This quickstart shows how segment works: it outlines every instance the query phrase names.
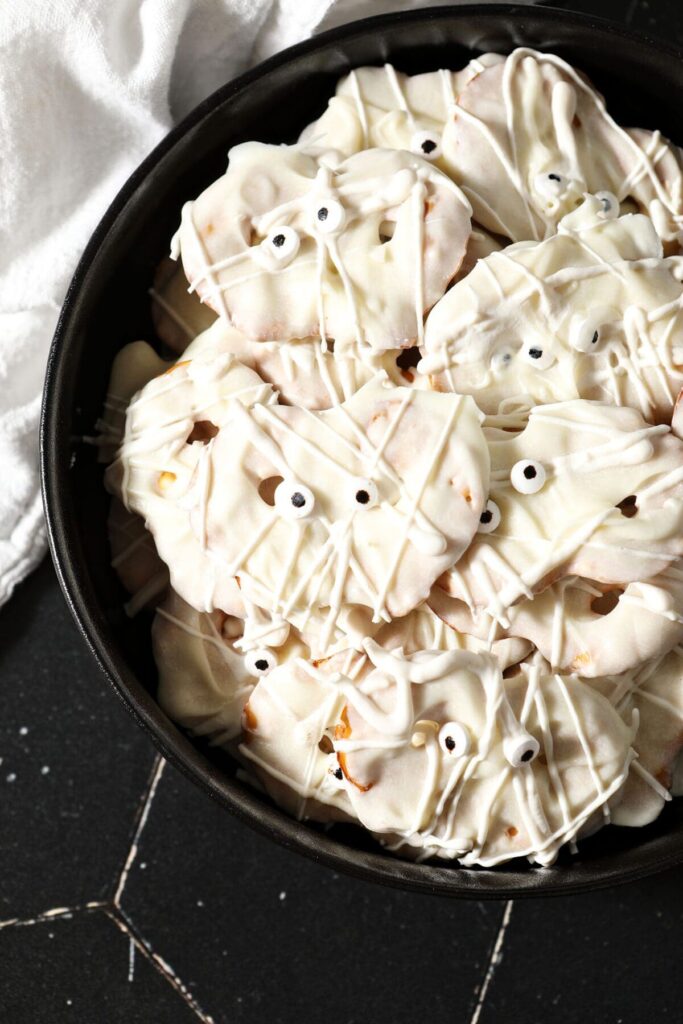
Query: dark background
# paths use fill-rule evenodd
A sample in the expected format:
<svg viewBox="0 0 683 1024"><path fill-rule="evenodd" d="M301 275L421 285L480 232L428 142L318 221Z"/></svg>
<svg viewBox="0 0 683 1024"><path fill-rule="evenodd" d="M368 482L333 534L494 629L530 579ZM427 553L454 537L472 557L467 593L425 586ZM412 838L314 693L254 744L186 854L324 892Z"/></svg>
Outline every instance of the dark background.
<svg viewBox="0 0 683 1024"><path fill-rule="evenodd" d="M431 1024L488 1024L509 1019L516 1024L635 1024L657 1020L683 1022L679 961L683 953L683 871L670 872L630 886L593 895L514 903L457 902L393 891L339 875L280 848L241 825L162 760L110 690L76 632L49 563L45 562L0 613L0 682L3 710L0 725L0 1023L5 1024L174 1024L186 1021L351 1024L427 1022ZM645 32L683 44L683 0L556 0L555 5L612 17Z"/></svg>

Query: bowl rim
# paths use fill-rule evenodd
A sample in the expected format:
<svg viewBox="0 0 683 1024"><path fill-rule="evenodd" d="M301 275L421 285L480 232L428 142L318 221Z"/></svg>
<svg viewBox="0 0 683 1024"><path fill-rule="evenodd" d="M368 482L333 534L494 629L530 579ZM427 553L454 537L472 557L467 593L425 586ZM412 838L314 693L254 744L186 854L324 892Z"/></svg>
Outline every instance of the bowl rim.
<svg viewBox="0 0 683 1024"><path fill-rule="evenodd" d="M40 473L49 547L60 585L80 633L112 688L166 759L242 821L284 846L341 872L398 888L441 895L478 899L505 899L579 893L628 882L683 862L683 835L667 834L654 841L655 850L629 848L624 865L619 863L620 853L610 855L608 864L579 862L557 868L513 869L464 868L456 864L425 864L395 858L381 852L359 850L296 819L222 773L163 712L116 649L112 651L101 634L94 608L88 604L79 575L77 528L67 515L68 473L61 471L55 448L69 418L61 386L70 335L78 321L77 300L97 253L140 184L183 136L214 111L270 72L307 54L390 25L444 19L463 20L474 14L491 18L520 16L596 29L601 35L621 38L676 61L683 60L682 51L648 35L637 33L607 19L551 7L489 3L433 7L383 14L343 24L279 52L220 87L195 107L156 145L123 184L92 233L69 284L48 355L40 423Z"/></svg>

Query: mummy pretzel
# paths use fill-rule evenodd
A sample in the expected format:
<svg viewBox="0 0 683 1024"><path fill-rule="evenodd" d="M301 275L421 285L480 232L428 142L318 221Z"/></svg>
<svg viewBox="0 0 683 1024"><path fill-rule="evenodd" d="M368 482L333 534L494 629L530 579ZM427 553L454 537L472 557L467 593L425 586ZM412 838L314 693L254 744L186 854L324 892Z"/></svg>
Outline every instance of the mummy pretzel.
<svg viewBox="0 0 683 1024"><path fill-rule="evenodd" d="M192 289L227 321L253 339L287 340L318 335L334 341L336 347L352 344L374 351L407 347L422 338L423 314L440 298L462 262L470 230L470 205L456 185L429 162L404 150L368 149L333 167L293 147L245 143L232 149L226 174L184 208L176 244Z"/></svg>
<svg viewBox="0 0 683 1024"><path fill-rule="evenodd" d="M555 233L559 219L580 202L585 192L600 194L607 210L629 201L649 216L663 241L679 245L683 224L683 162L680 151L657 132L623 130L608 113L603 98L595 91L586 78L557 56L519 47L502 62L495 63L473 77L458 96L453 115L447 123L442 140L443 157L472 204L475 219L490 230L515 241L546 238Z"/></svg>
<svg viewBox="0 0 683 1024"><path fill-rule="evenodd" d="M465 67L411 76L389 65L350 70L319 117L289 146L247 141L229 150L227 172L182 208L178 231L149 288L155 338L129 341L116 356L94 443L112 499L108 531L125 612L149 619L161 708L198 743L223 746L264 795L297 819L366 829L388 855L491 868L517 858L543 867L609 822L630 828L648 824L683 785L683 160L659 132L619 127L584 74L553 55L522 49L474 57Z"/></svg>
<svg viewBox="0 0 683 1024"><path fill-rule="evenodd" d="M559 221L558 233L538 244L523 243L488 255L437 304L427 320L423 360L417 369L440 389L473 394L486 413L497 413L514 402L528 406L578 397L635 407L651 422L670 423L675 401L683 383L683 262L679 259L661 259L661 244L649 219L639 214L607 219L598 198L589 197L578 210Z"/></svg>

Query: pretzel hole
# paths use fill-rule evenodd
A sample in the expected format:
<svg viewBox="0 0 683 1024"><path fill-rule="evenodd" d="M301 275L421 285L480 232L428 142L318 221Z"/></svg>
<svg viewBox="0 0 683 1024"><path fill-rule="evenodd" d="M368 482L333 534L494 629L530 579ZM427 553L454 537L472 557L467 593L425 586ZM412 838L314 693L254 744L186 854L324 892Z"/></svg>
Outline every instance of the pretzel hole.
<svg viewBox="0 0 683 1024"><path fill-rule="evenodd" d="M200 420L195 422L193 427L186 440L187 445L197 442L205 445L219 433L219 428L212 422L208 420Z"/></svg>
<svg viewBox="0 0 683 1024"><path fill-rule="evenodd" d="M382 245L390 241L393 237L396 225L394 221L382 221L379 226L379 240Z"/></svg>
<svg viewBox="0 0 683 1024"><path fill-rule="evenodd" d="M614 589L609 591L594 598L591 602L590 608L594 613L602 616L607 615L615 609L620 597L624 591L620 589Z"/></svg>
<svg viewBox="0 0 683 1024"><path fill-rule="evenodd" d="M334 749L333 744L329 736L323 735L319 742L318 747L324 754L328 754L332 753Z"/></svg>
<svg viewBox="0 0 683 1024"><path fill-rule="evenodd" d="M408 348L402 349L396 359L396 365L400 372L402 377L410 383L414 382L415 376L414 370L421 358L421 354L418 346L413 346Z"/></svg>
<svg viewBox="0 0 683 1024"><path fill-rule="evenodd" d="M258 494L265 504L274 507L275 503L275 492L278 486L283 480L283 476L272 476L261 481L258 487Z"/></svg>
<svg viewBox="0 0 683 1024"><path fill-rule="evenodd" d="M616 507L620 510L622 515L627 518L632 518L636 516L638 511L637 502L637 495L629 495L622 500Z"/></svg>

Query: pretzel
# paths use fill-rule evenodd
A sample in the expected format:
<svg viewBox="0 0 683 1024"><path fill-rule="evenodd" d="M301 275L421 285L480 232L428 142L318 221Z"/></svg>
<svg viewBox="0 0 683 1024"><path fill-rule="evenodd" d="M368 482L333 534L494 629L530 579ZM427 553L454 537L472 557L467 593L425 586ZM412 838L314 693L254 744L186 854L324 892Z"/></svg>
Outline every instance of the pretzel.
<svg viewBox="0 0 683 1024"><path fill-rule="evenodd" d="M516 241L547 238L555 232L559 220L587 192L611 193L618 203L629 199L651 217L662 239L677 246L683 224L683 181L681 153L657 132L625 131L609 116L603 100L586 78L557 56L519 47L501 63L494 64L472 79L459 96L453 117L447 123L442 140L443 155L454 177L472 203L475 219L488 229Z"/></svg>
<svg viewBox="0 0 683 1024"><path fill-rule="evenodd" d="M590 196L580 208L560 221L557 234L539 243L521 243L485 257L435 305L426 322L424 356L417 370L439 389L472 394L485 412L496 414L515 404L529 406L579 397L638 408L649 422L670 422L676 396L683 385L683 262L679 259L661 259L661 246L650 220L640 214L607 219L599 200Z"/></svg>
<svg viewBox="0 0 683 1024"><path fill-rule="evenodd" d="M176 355L181 355L195 337L208 329L216 319L216 313L209 307L203 304L195 292L188 292L188 284L181 262L166 257L158 264L154 277L153 285L150 290L152 319L156 333L162 342L169 346Z"/></svg>
<svg viewBox="0 0 683 1024"><path fill-rule="evenodd" d="M392 65L356 68L338 82L335 93L322 116L305 128L298 139L298 147L315 155L332 153L347 157L357 152L373 147L408 150L433 161L448 174L448 165L443 159L441 144L442 133L458 96L471 79L496 62L504 60L500 55L487 53L473 59L460 72L442 70L411 76L395 70Z"/></svg>
<svg viewBox="0 0 683 1024"><path fill-rule="evenodd" d="M258 680L281 664L306 652L300 640L288 630L278 635L261 633L261 644L270 643L271 647L245 644L244 622L217 609L209 613L196 611L171 590L164 602L157 608L152 630L153 651L159 674L157 700L167 715L195 735L206 737L215 745L228 745L241 734L243 709Z"/></svg>
<svg viewBox="0 0 683 1024"><path fill-rule="evenodd" d="M539 663L528 666L511 679L504 680L493 656L462 651L442 653L422 652L409 657L383 651L370 640L365 646L376 668L358 689L342 679L337 686L347 699L333 742L345 777L346 792L360 821L394 848L418 847L421 857L433 855L489 866L520 856L541 864L552 863L562 845L575 838L623 787L634 755L631 746L633 731L604 697L577 679L547 674Z"/></svg>
<svg viewBox="0 0 683 1024"><path fill-rule="evenodd" d="M611 585L647 582L668 569L683 553L683 445L666 426L649 426L635 410L578 400L533 408L525 429L515 436L498 431L488 445L491 457L491 490L478 535L459 562L442 581L443 588L473 609L483 611L506 628L510 626L510 608L523 598L529 599L550 584L567 576L577 576ZM656 612L660 606L656 586L639 590L645 607L654 598Z"/></svg>
<svg viewBox="0 0 683 1024"><path fill-rule="evenodd" d="M222 318L255 340L285 340L317 336L334 340L337 347L352 344L366 350L398 349L422 340L422 315L439 299L462 262L470 229L470 207L458 188L429 162L407 152L377 149L360 152L333 168L293 147L273 146L252 142L231 149L227 172L184 209L172 253L181 255L191 286Z"/></svg>
<svg viewBox="0 0 683 1024"><path fill-rule="evenodd" d="M160 557L169 567L171 584L180 596L196 609L206 612L218 608L229 614L244 615L244 605L234 574L227 574L207 549L204 538L194 530L187 502L201 502L207 480L207 460L212 438L229 416L233 405L243 402L273 401L276 395L257 375L237 362L230 355L181 361L148 383L133 399L127 408L125 432L117 457L106 472L105 483L110 492L120 497L126 507L142 516L153 536Z"/></svg>
<svg viewBox="0 0 683 1024"><path fill-rule="evenodd" d="M318 413L292 407L253 404L249 409L234 404L232 420L224 425L208 450L206 471L213 484L203 504L194 506L195 529L206 538L207 550L229 575L238 575L242 593L256 604L304 627L310 614L322 614L326 623L322 648L331 640L342 609L350 604L370 608L376 621L404 615L425 599L434 580L465 550L478 523L488 484L488 455L475 405L470 398L394 387L379 375L343 404Z"/></svg>

